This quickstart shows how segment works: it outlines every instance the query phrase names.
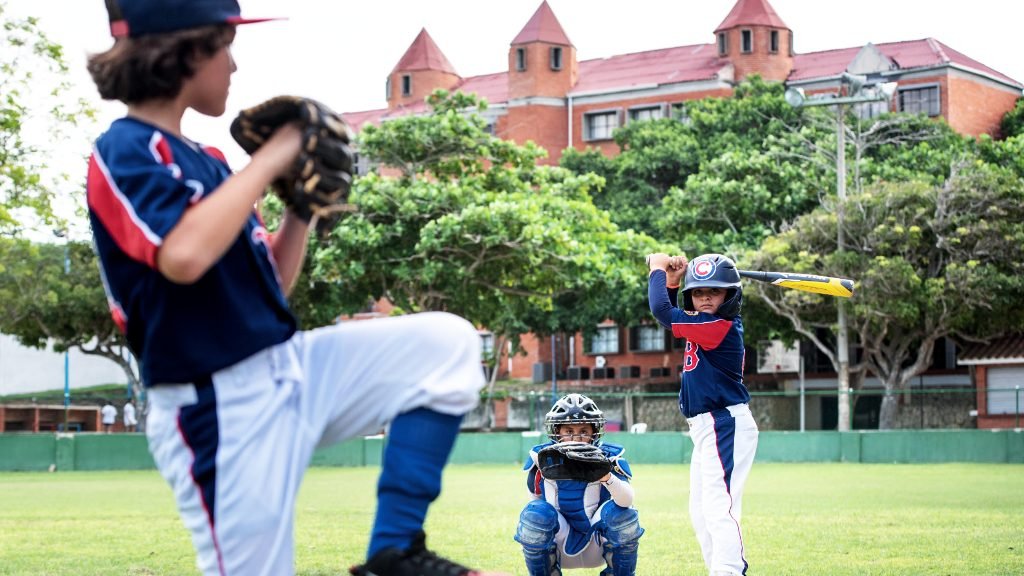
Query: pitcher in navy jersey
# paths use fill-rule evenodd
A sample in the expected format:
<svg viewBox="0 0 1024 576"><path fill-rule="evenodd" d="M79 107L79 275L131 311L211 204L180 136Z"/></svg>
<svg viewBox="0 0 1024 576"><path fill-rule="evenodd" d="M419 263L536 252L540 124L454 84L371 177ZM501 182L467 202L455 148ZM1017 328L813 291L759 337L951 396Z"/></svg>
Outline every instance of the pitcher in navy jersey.
<svg viewBox="0 0 1024 576"><path fill-rule="evenodd" d="M687 421L694 448L691 461L689 511L706 566L712 575L746 574L747 568L740 525L743 489L754 459L759 431L748 407L749 394L743 382L744 351L743 328L740 312L742 300L740 278L733 260L718 254L704 254L687 263L686 257L658 253L649 256L649 305L654 318L677 338L686 338L686 343L679 399L680 410ZM680 282L684 278L681 307L676 306Z"/></svg>
<svg viewBox="0 0 1024 576"><path fill-rule="evenodd" d="M114 46L89 58L88 67L102 97L127 104L127 116L115 121L96 142L89 163L86 199L111 313L139 361L150 407L146 435L155 463L172 488L182 520L192 536L198 568L207 575L285 575L294 573L293 519L296 494L315 448L389 428L378 489L377 508L365 565L352 567L352 573L385 576L481 575L427 551L422 529L427 510L440 491L442 473L464 414L475 406L483 383L479 335L473 326L457 316L441 313L420 314L300 331L286 301L304 260L310 223L288 210L276 232L268 231L254 208L270 183L290 169L301 145L298 126L284 125L234 174L220 151L191 140L181 132L182 115L190 108L206 116L222 116L235 64L230 52L237 25L260 21L241 18L237 0L107 0Z"/></svg>

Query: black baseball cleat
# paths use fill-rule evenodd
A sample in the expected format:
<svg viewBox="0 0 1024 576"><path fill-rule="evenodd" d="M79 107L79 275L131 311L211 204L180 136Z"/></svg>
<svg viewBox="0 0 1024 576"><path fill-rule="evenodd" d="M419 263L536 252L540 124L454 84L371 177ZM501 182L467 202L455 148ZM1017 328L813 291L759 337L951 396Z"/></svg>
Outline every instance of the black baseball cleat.
<svg viewBox="0 0 1024 576"><path fill-rule="evenodd" d="M485 573L470 569L441 557L428 550L425 545L425 533L420 531L414 537L411 545L406 551L393 547L383 549L378 552L363 565L350 568L350 574L354 576L488 576Z"/></svg>

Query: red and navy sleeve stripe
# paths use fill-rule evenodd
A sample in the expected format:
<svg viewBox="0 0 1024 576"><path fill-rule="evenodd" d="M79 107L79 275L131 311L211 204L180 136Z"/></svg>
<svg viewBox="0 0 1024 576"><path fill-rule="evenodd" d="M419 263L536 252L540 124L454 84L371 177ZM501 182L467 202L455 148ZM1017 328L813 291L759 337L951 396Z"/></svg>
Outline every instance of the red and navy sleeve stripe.
<svg viewBox="0 0 1024 576"><path fill-rule="evenodd" d="M98 151L95 149L89 161L87 192L88 205L121 250L130 258L154 268L156 267L156 254L163 241L162 237L155 233L138 215L134 207L128 199L118 188Z"/></svg>

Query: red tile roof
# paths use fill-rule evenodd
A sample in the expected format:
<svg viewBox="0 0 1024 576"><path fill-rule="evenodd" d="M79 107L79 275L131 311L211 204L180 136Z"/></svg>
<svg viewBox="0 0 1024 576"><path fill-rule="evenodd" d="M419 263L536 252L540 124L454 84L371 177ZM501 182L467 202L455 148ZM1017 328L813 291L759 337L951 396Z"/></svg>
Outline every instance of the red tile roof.
<svg viewBox="0 0 1024 576"><path fill-rule="evenodd" d="M787 25L781 19L767 0L739 0L721 24L715 30L716 34L720 31L742 25L757 25L788 29Z"/></svg>
<svg viewBox="0 0 1024 576"><path fill-rule="evenodd" d="M716 44L698 44L619 55L580 62L578 81L571 91L572 95L656 85L712 80L728 65L728 60L717 57ZM993 78L1018 88L1024 88L1021 83L931 38L918 40L887 43L874 45L880 52L895 62L901 71L956 65ZM786 81L795 82L834 78L845 71L862 47L846 48L794 55L792 72ZM477 93L491 104L502 104L508 102L508 75L505 71L466 78L452 90ZM424 29L395 70L421 64L436 70L454 71ZM369 120L376 123L386 118L425 111L425 105L417 104L392 111L380 110L345 114L356 128ZM551 12L544 3L535 15L543 13Z"/></svg>
<svg viewBox="0 0 1024 576"><path fill-rule="evenodd" d="M433 70L446 72L457 75L454 68L424 28L419 33L398 63L391 72L422 70Z"/></svg>
<svg viewBox="0 0 1024 576"><path fill-rule="evenodd" d="M571 46L572 44L563 29L546 0L544 0L541 5L517 36L511 41L512 45L534 42L543 42L560 45Z"/></svg>
<svg viewBox="0 0 1024 576"><path fill-rule="evenodd" d="M714 79L728 61L718 58L715 44L701 44L614 56L607 58L582 61L579 65L579 79L571 93L576 94L609 89L656 84L666 84Z"/></svg>
<svg viewBox="0 0 1024 576"><path fill-rule="evenodd" d="M994 340L988 344L976 343L967 344L958 357L958 364L998 364L1000 360L1005 360L1009 363L1019 363L1024 362L1024 334L1016 334Z"/></svg>
<svg viewBox="0 0 1024 576"><path fill-rule="evenodd" d="M1019 82L963 54L932 38L879 44L874 46L883 54L895 62L901 71L933 67L952 64L961 66L992 77L1015 86L1024 88ZM861 49L861 46L794 55L793 69L787 81L801 81L836 76L842 73Z"/></svg>

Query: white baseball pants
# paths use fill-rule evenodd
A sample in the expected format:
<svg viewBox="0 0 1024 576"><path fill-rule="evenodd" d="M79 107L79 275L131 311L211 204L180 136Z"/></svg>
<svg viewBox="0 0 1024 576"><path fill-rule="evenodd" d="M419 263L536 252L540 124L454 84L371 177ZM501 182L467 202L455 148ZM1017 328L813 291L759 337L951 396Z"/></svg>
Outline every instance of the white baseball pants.
<svg viewBox="0 0 1024 576"><path fill-rule="evenodd" d="M740 525L743 492L755 455L758 437L758 429L747 404L737 404L688 418L689 433L694 445L691 462L689 507L690 515L706 566L711 573L746 574L747 568Z"/></svg>
<svg viewBox="0 0 1024 576"><path fill-rule="evenodd" d="M288 575L294 573L293 523L295 498L315 448L382 430L396 415L423 407L449 415L462 415L476 406L483 383L479 334L469 322L447 313L425 313L406 316L344 323L294 335L289 341L262 351L214 374L205 383L153 386L147 390L151 407L147 429L149 448L162 475L172 487L184 524L191 533L199 568L205 575Z"/></svg>

